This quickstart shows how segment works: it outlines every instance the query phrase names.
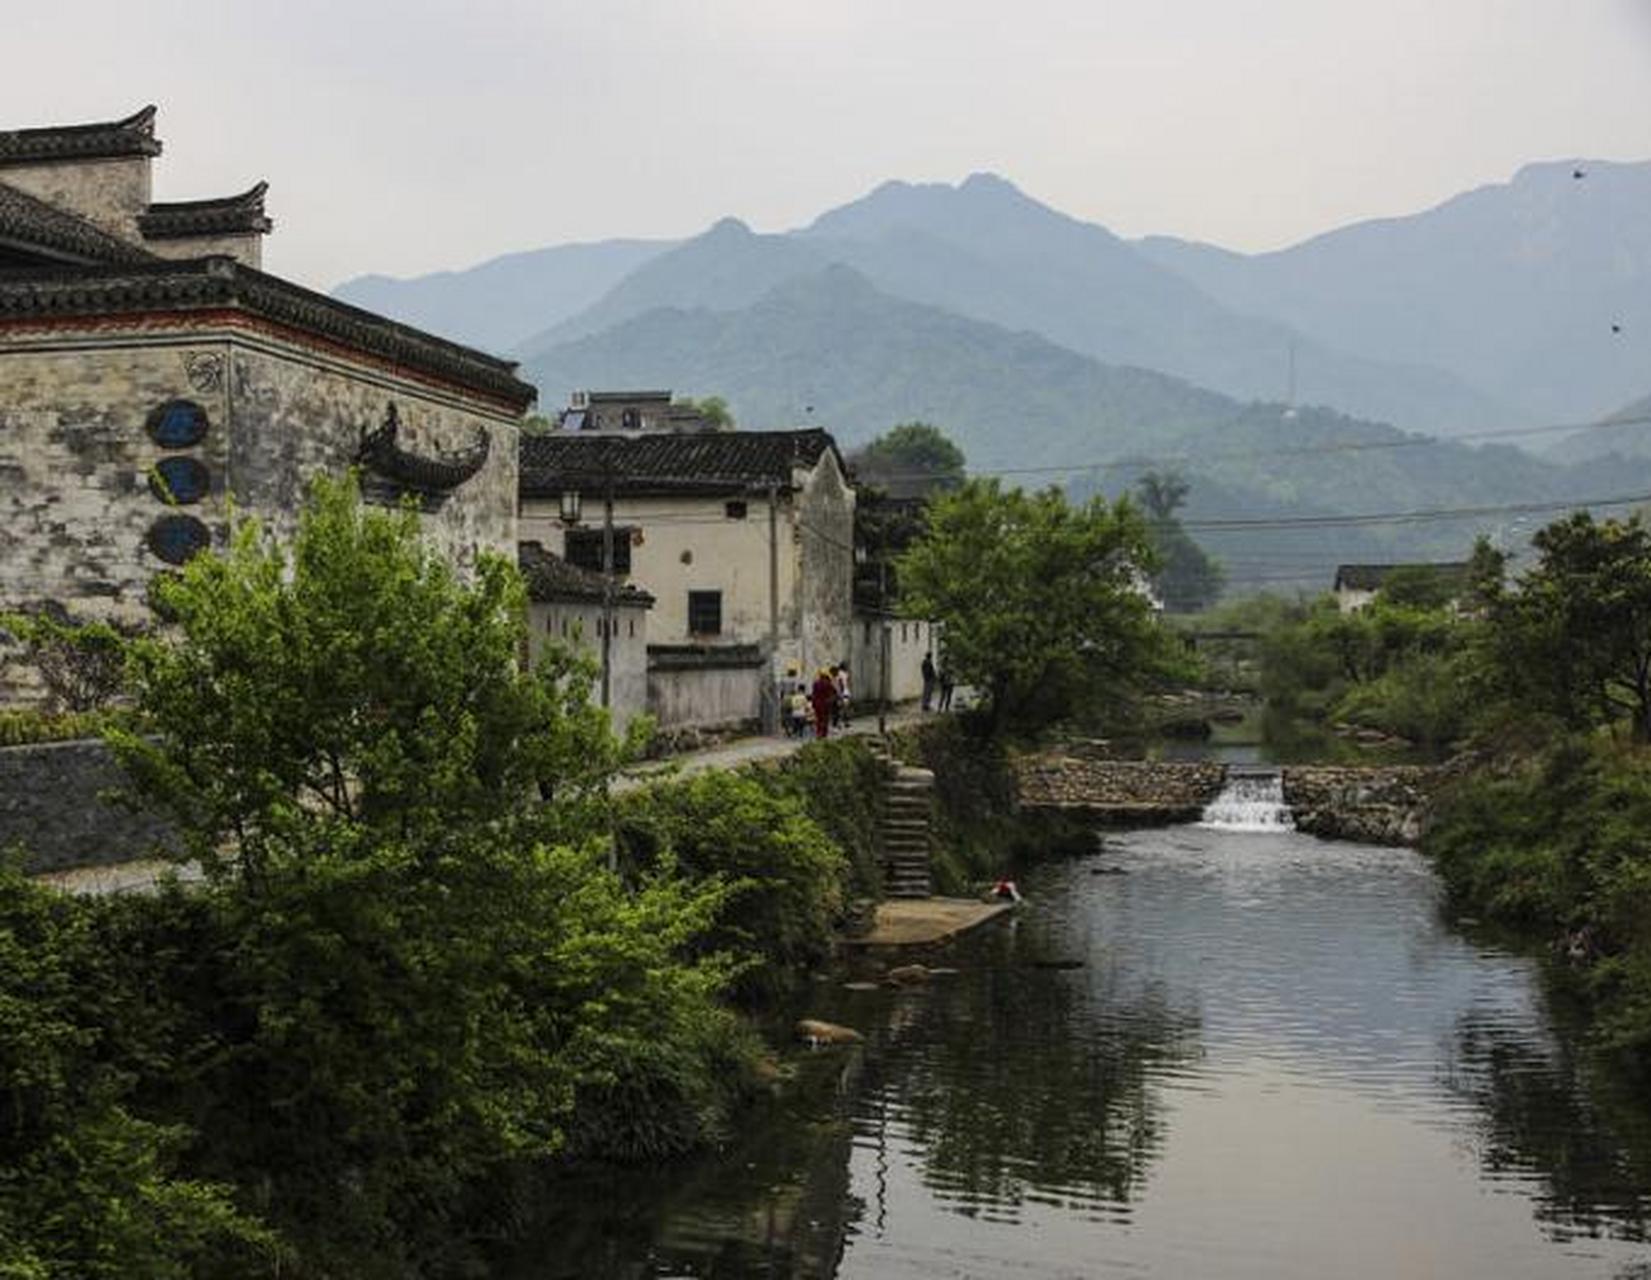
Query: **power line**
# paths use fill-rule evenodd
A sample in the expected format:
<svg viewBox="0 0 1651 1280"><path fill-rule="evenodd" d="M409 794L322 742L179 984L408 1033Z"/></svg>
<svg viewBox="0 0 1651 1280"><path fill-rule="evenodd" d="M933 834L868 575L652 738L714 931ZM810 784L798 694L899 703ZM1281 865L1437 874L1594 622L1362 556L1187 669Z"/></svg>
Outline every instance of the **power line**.
<svg viewBox="0 0 1651 1280"><path fill-rule="evenodd" d="M1217 519L1181 522L1182 529L1212 532L1281 529L1323 529L1354 528L1372 525L1417 523L1519 514L1539 514L1581 509L1639 505L1651 501L1651 492L1603 498L1581 498L1540 502L1514 503L1473 507L1419 509L1407 511L1338 515Z"/></svg>
<svg viewBox="0 0 1651 1280"><path fill-rule="evenodd" d="M1313 445L1287 446L1193 453L1113 457L1039 466L970 468L969 475L986 478L1013 475L1054 475L1078 472L1147 468L1278 457L1294 457L1382 451L1408 448L1447 447L1467 441L1488 441L1567 432L1597 431L1637 425L1651 425L1651 413L1610 419L1548 424L1534 427L1489 429L1443 437L1409 434L1396 439L1361 441L1339 441ZM879 473L878 481L934 480L932 472Z"/></svg>

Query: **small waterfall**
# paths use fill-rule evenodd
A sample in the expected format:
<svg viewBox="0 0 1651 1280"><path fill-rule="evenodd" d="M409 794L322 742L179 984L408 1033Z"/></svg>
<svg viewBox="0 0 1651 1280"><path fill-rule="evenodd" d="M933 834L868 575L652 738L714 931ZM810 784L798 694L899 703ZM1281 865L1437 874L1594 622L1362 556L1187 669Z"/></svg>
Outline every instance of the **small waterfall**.
<svg viewBox="0 0 1651 1280"><path fill-rule="evenodd" d="M1200 825L1220 829L1261 832L1293 829L1294 823L1290 810L1284 801L1281 772L1273 769L1233 767L1229 769L1225 788L1203 811Z"/></svg>

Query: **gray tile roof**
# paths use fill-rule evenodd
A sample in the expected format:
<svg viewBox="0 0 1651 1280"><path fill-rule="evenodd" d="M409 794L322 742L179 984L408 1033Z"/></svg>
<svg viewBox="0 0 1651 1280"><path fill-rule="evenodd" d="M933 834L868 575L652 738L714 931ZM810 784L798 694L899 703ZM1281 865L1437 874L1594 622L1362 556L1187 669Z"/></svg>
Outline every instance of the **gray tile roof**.
<svg viewBox="0 0 1651 1280"><path fill-rule="evenodd" d="M653 432L625 435L558 432L522 437L519 490L524 497L551 497L570 486L589 489L604 482L611 465L616 493L628 495L686 493L747 493L772 483L786 489L793 484L793 468L811 469L827 451L836 454L836 444L825 429L813 428L793 431Z"/></svg>
<svg viewBox="0 0 1651 1280"><path fill-rule="evenodd" d="M163 148L152 132L157 108L150 104L131 116L116 121L67 126L53 126L0 131L0 165L87 159L158 156Z"/></svg>
<svg viewBox="0 0 1651 1280"><path fill-rule="evenodd" d="M238 310L460 386L524 411L537 391L515 376L516 365L340 302L221 256L175 261L147 257L143 263L86 267L55 267L0 271L0 320L228 309Z"/></svg>
<svg viewBox="0 0 1651 1280"><path fill-rule="evenodd" d="M573 565L546 549L538 542L518 543L518 566L526 582L530 599L537 602L576 601L580 602L601 601L603 594L603 578L601 574ZM640 587L627 583L615 583L613 599L616 606L651 608L656 598Z"/></svg>
<svg viewBox="0 0 1651 1280"><path fill-rule="evenodd" d="M82 264L104 263L131 264L155 262L155 257L140 247L119 239L77 215L43 201L0 181L0 244L33 252L44 258L60 259Z"/></svg>
<svg viewBox="0 0 1651 1280"><path fill-rule="evenodd" d="M246 192L227 197L180 202L151 203L138 220L139 228L145 238L150 240L227 234L268 233L274 224L265 214L264 199L268 189L268 182L259 182Z"/></svg>

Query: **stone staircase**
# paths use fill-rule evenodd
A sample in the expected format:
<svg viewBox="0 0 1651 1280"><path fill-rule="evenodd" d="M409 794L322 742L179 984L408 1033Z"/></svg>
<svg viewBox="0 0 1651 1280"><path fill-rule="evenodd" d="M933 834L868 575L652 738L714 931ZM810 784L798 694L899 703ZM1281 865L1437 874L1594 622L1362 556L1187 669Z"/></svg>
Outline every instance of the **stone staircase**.
<svg viewBox="0 0 1651 1280"><path fill-rule="evenodd" d="M882 817L885 881L885 895L890 898L926 898L932 895L930 860L931 827L934 775L930 770L906 766L896 766L896 770L886 789Z"/></svg>

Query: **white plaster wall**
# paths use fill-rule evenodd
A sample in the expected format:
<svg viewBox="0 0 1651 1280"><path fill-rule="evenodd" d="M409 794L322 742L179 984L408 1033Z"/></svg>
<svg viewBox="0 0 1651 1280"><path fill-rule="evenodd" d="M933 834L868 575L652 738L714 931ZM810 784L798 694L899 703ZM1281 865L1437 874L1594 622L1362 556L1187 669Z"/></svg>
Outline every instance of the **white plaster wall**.
<svg viewBox="0 0 1651 1280"><path fill-rule="evenodd" d="M615 632L610 649L610 710L616 729L622 732L635 716L647 710L648 684L648 610L622 606L615 609ZM583 654L598 666L592 685L592 699L599 702L602 610L599 602L531 602L528 615L531 654L536 661L550 645L561 645Z"/></svg>
<svg viewBox="0 0 1651 1280"><path fill-rule="evenodd" d="M640 527L642 540L632 539L630 581L652 593L656 601L650 620L650 639L655 644L712 643L767 643L769 631L769 549L767 496L746 497L748 515L742 520L725 516L725 497L619 498L614 507L615 524ZM796 635L796 512L782 494L778 516L780 635ZM561 523L555 501L532 499L521 504L521 537L539 541L558 556L564 553L566 527ZM722 633L716 637L691 635L687 627L688 593L693 590L722 591ZM602 506L599 494L584 494L582 529L601 530Z"/></svg>
<svg viewBox="0 0 1651 1280"><path fill-rule="evenodd" d="M939 628L928 621L889 619L861 613L854 621L853 660L851 666L856 697L868 702L878 699L882 691L883 635L886 630L889 661L889 697L892 702L901 702L920 698L922 690L921 664L925 653L933 653L937 667L942 664Z"/></svg>

